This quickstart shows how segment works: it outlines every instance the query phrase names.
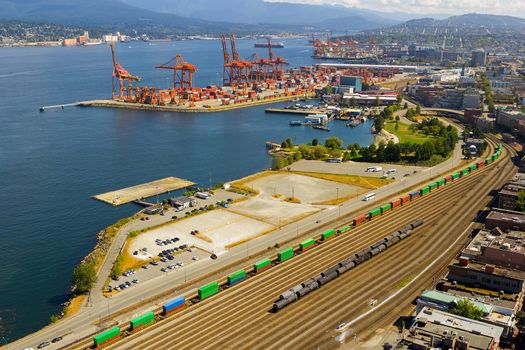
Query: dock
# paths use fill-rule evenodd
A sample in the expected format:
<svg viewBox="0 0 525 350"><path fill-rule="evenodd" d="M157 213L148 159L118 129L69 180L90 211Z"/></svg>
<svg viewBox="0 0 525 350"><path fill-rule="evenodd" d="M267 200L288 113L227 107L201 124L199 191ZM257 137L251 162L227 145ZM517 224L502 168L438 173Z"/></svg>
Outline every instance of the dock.
<svg viewBox="0 0 525 350"><path fill-rule="evenodd" d="M59 105L43 106L39 108L40 112L43 112L48 110L57 109L64 109L68 107L75 107L80 105L80 103L76 102L75 103L63 104Z"/></svg>
<svg viewBox="0 0 525 350"><path fill-rule="evenodd" d="M190 186L195 185L195 183L190 181L174 177L168 177L166 178L122 189L96 195L93 198L115 206L124 204L135 201L136 202L141 202L137 204L146 206L150 204L142 199L157 195L189 187Z"/></svg>
<svg viewBox="0 0 525 350"><path fill-rule="evenodd" d="M206 112L210 113L250 107L288 101L301 97L314 98L316 93L302 93L300 94L293 94L286 96L281 95L269 96L259 99L255 99L247 101L224 105L218 104L211 101L199 102L193 107L186 105L156 105L135 103L113 100L99 100L83 101L76 104L80 107L88 107L111 108L137 110L142 110L166 112L189 113L202 113Z"/></svg>
<svg viewBox="0 0 525 350"><path fill-rule="evenodd" d="M317 114L325 114L329 115L332 114L332 111L324 109L315 108L307 109L301 109L279 108L268 108L264 111L267 113L275 113L296 114L302 115Z"/></svg>

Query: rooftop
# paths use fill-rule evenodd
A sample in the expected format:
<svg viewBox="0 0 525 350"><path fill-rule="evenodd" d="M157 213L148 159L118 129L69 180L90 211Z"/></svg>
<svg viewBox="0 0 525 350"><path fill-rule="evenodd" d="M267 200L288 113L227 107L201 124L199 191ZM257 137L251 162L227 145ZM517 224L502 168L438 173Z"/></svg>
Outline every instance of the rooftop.
<svg viewBox="0 0 525 350"><path fill-rule="evenodd" d="M459 262L456 258L451 265L462 268L480 272L497 276L500 276L521 281L525 281L525 271L522 271L514 269L506 268L502 268L492 265L473 262L469 262L468 266L460 266ZM490 266L495 270L492 272L486 271L486 266Z"/></svg>
<svg viewBox="0 0 525 350"><path fill-rule="evenodd" d="M488 214L487 219L491 219L519 223L525 223L525 214L520 214L516 212L512 211L493 210Z"/></svg>
<svg viewBox="0 0 525 350"><path fill-rule="evenodd" d="M435 290L427 290L422 293L420 297L423 299L431 301L435 301L448 304L453 304L451 303L457 304L457 302L463 299L471 299L467 297L460 297L447 293ZM484 314L490 314L493 310L493 306L489 304L479 302L471 300L475 306L483 310Z"/></svg>

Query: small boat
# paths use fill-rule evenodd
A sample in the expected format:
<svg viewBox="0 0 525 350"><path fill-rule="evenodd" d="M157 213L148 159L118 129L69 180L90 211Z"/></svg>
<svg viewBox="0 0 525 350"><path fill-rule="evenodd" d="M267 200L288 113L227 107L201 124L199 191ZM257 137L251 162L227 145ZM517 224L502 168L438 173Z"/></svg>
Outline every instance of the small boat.
<svg viewBox="0 0 525 350"><path fill-rule="evenodd" d="M290 121L289 124L291 126L301 126L303 124L302 121Z"/></svg>
<svg viewBox="0 0 525 350"><path fill-rule="evenodd" d="M348 127L356 127L361 124L362 121L359 119L354 119L350 121L345 125Z"/></svg>
<svg viewBox="0 0 525 350"><path fill-rule="evenodd" d="M331 130L327 127L323 125L316 125L312 126L312 128L325 131L329 131Z"/></svg>

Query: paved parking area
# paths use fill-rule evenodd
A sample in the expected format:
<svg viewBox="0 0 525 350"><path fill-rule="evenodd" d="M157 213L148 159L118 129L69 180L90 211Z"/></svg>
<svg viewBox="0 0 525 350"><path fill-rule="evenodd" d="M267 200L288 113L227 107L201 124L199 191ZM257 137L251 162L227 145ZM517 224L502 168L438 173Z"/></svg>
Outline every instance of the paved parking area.
<svg viewBox="0 0 525 350"><path fill-rule="evenodd" d="M331 163L323 161L301 160L289 166L292 171L317 172L322 173L339 174L363 176L378 177L385 175L386 171L390 169L396 169L396 173L389 176L397 179L408 176L427 169L426 167L391 164L375 163L355 162L351 161L339 163ZM382 171L376 172L368 172L366 171L368 167L375 167L377 166L382 167Z"/></svg>
<svg viewBox="0 0 525 350"><path fill-rule="evenodd" d="M108 284L113 288L128 283L129 287L112 292L115 293L122 293L131 290L142 282L150 279L164 275L167 276L175 271L183 271L190 265L200 260L210 259L210 253L194 247L189 251L185 250L179 253L173 254L174 260L158 261L158 265L152 265L149 261L145 261L143 267L134 269L134 273L126 277L121 275L117 281L113 280ZM174 264L177 267L170 269L167 267ZM137 283L133 282L133 280L139 281Z"/></svg>

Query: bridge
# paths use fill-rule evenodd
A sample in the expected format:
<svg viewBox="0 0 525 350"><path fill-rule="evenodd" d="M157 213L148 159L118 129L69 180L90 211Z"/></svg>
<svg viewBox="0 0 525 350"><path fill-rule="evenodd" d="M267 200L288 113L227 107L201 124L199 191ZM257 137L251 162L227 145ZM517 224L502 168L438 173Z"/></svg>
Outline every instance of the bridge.
<svg viewBox="0 0 525 350"><path fill-rule="evenodd" d="M454 117L452 118L458 117L463 118L464 116L464 112L463 110L459 110L442 108L421 108L422 113L423 112L434 112L437 114L449 117Z"/></svg>

